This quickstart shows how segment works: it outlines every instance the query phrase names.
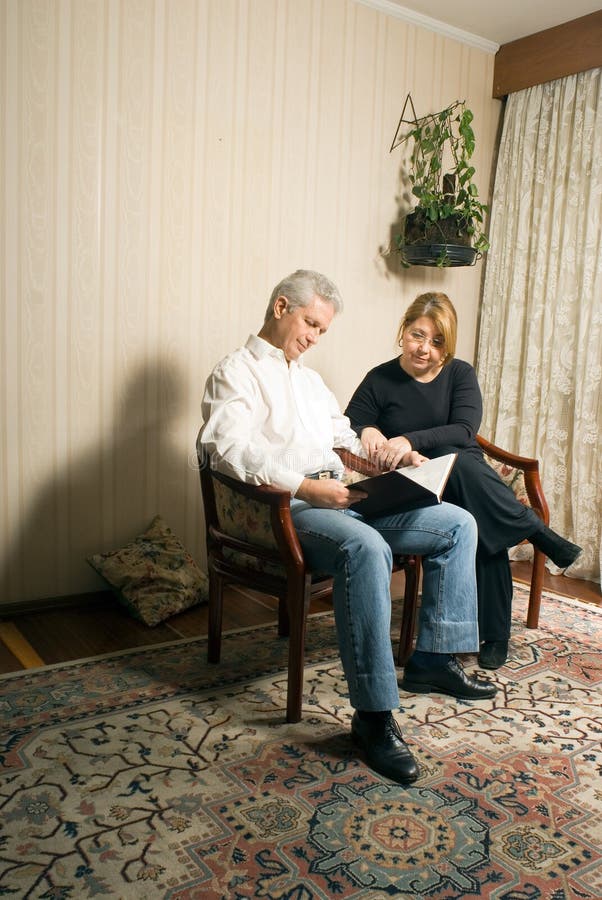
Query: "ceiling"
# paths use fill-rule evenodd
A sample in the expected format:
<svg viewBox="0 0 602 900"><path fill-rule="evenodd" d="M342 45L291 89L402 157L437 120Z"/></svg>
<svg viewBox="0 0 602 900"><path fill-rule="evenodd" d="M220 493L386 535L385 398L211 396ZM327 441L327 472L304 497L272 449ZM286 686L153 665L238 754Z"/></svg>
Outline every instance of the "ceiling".
<svg viewBox="0 0 602 900"><path fill-rule="evenodd" d="M599 10L601 6L601 0L528 0L503 0L496 2L489 0L477 3L472 0L387 0L393 5L419 14L500 45L508 42L566 22Z"/></svg>

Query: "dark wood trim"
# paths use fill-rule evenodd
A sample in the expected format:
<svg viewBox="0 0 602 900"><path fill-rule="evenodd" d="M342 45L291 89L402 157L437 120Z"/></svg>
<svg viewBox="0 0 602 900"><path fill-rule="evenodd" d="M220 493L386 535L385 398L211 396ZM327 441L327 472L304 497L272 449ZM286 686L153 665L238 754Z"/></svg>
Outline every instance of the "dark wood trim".
<svg viewBox="0 0 602 900"><path fill-rule="evenodd" d="M57 609L75 607L88 607L100 604L105 605L110 602L113 606L116 602L115 594L111 591L97 591L77 594L18 602L10 602L0 605L0 619L12 618L39 612L46 612Z"/></svg>
<svg viewBox="0 0 602 900"><path fill-rule="evenodd" d="M512 92L590 69L602 66L602 9L593 13L501 46L495 57L493 84L493 98L500 99Z"/></svg>

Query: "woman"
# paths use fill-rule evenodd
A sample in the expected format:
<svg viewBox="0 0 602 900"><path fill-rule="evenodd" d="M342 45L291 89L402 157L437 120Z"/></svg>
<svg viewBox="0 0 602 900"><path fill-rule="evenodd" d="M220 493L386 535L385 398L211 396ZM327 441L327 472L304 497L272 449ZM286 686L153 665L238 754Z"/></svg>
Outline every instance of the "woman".
<svg viewBox="0 0 602 900"><path fill-rule="evenodd" d="M476 439L482 416L482 398L473 367L455 357L457 318L453 304L444 293L426 293L417 297L406 312L398 332L399 356L372 369L357 388L346 411L369 456L383 468L396 468L408 450L416 450L430 458L457 451L458 456L444 493L444 499L470 511L478 522L479 538L476 561L481 647L478 659L483 668L496 669L506 661L511 622L512 580L507 549L527 538L544 552L558 566L564 568L573 563L582 550L545 526L533 511L520 503L485 460Z"/></svg>

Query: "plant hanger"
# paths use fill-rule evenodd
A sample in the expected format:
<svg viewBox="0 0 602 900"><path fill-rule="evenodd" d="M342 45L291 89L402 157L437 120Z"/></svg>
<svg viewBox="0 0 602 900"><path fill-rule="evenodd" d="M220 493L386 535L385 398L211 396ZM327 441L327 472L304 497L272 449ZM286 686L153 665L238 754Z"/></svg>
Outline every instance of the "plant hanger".
<svg viewBox="0 0 602 900"><path fill-rule="evenodd" d="M404 233L398 236L398 246L403 266L415 264L444 266L461 265L473 265L490 246L483 228L488 207L478 199L478 190L472 179L476 170L469 161L475 149L475 136L472 126L473 112L466 108L465 101L457 100L439 112L417 117L411 93L407 93L402 111L389 152L412 137L413 143L407 175L417 204L406 216ZM411 126L405 131L403 125Z"/></svg>

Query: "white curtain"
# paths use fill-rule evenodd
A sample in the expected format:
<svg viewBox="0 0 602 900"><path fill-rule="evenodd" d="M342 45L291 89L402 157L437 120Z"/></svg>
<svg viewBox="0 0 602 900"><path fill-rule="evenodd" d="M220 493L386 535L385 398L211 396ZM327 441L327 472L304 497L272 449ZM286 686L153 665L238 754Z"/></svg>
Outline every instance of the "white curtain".
<svg viewBox="0 0 602 900"><path fill-rule="evenodd" d="M601 556L602 456L601 447L602 293L602 69L595 69L509 95L506 107L493 196L490 227L491 249L488 255L479 334L477 369L484 400L483 434L501 446L540 460L543 486L550 508L552 528L584 547L584 553L565 574L599 581Z"/></svg>

